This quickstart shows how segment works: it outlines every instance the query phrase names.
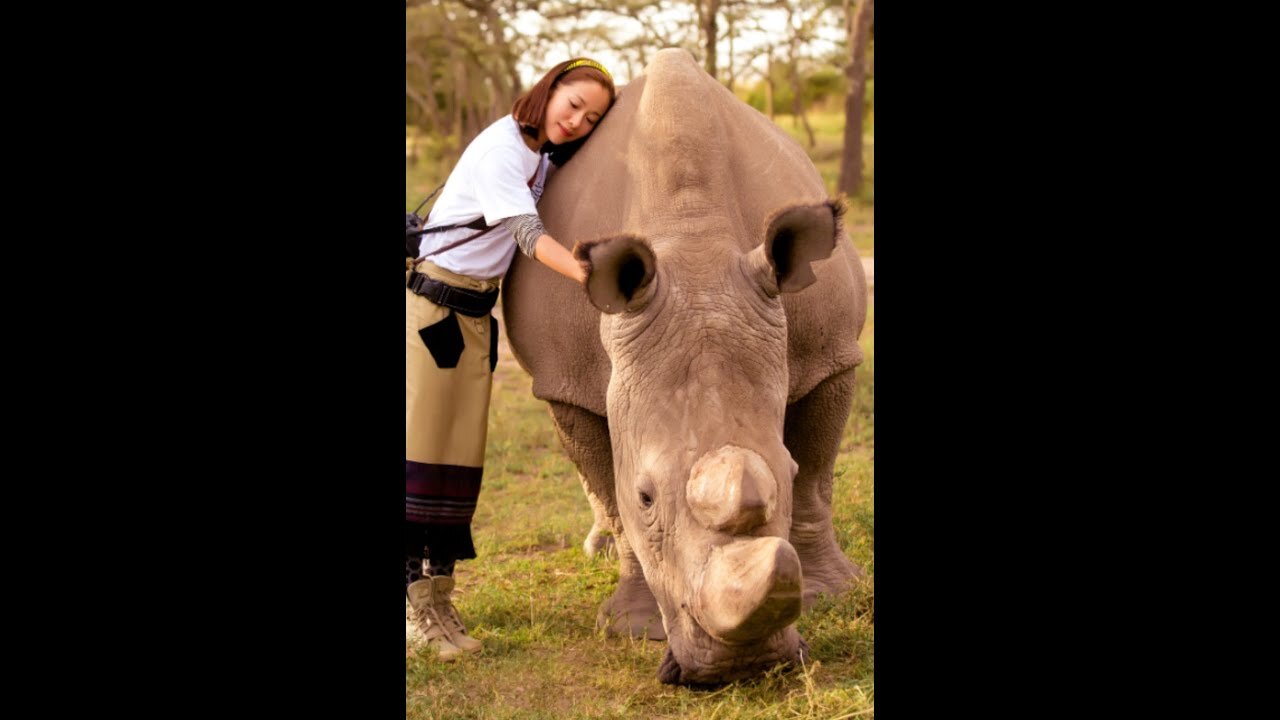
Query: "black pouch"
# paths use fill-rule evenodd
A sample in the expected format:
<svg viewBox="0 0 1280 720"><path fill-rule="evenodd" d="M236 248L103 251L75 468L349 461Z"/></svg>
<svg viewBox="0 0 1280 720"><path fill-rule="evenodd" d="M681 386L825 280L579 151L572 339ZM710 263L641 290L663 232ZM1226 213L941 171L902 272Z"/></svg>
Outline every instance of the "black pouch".
<svg viewBox="0 0 1280 720"><path fill-rule="evenodd" d="M418 331L420 336L439 368L444 369L456 368L461 354L464 348L464 340L455 314L451 309L449 314L441 320Z"/></svg>

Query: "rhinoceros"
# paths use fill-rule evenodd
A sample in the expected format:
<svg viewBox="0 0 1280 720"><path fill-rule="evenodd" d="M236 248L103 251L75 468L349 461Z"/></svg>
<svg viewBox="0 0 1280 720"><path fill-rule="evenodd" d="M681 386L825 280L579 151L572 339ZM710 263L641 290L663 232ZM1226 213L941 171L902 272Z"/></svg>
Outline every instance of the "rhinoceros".
<svg viewBox="0 0 1280 720"><path fill-rule="evenodd" d="M657 52L641 76L629 83L581 151L548 181L539 209L548 234L575 243L574 254L590 267L585 289L518 253L503 283L503 312L512 354L532 378L533 394L548 403L563 446L576 467L596 517L586 548L598 551L611 536L621 564L617 589L602 607L597 621L611 633L668 640L657 677L668 684L718 683L756 675L772 664L797 660L808 649L793 624L817 593L845 591L861 572L838 548L832 522L833 465L851 404L867 295L864 271L839 221L845 205L828 197L821 177L801 147L759 112L739 100L698 66L687 50Z"/></svg>

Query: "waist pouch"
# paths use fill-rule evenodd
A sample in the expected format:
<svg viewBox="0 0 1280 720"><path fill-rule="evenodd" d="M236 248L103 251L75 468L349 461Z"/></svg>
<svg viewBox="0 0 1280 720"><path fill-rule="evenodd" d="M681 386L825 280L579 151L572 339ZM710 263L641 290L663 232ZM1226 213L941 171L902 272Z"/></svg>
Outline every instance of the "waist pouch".
<svg viewBox="0 0 1280 720"><path fill-rule="evenodd" d="M486 293L454 287L415 271L411 271L407 287L416 294L424 297L441 306L449 308L469 317L482 317L488 315L497 302L499 291L495 289Z"/></svg>

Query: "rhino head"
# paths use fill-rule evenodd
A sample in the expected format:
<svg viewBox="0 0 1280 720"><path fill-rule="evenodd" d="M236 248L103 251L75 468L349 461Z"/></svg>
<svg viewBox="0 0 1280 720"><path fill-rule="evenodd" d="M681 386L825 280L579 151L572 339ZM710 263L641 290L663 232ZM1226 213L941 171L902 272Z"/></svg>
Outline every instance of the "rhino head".
<svg viewBox="0 0 1280 720"><path fill-rule="evenodd" d="M589 268L587 290L591 303L602 312L598 331L612 368L606 395L618 512L649 586L658 603L669 645L658 677L669 683L714 683L750 676L777 662L797 659L805 647L793 624L800 614L803 591L800 558L788 540L792 517L792 483L798 468L783 441L788 386L787 321L780 295L804 289L816 280L810 263L828 257L840 236L841 204L829 201L783 208L766 223L759 238L724 237L731 225L712 217L654 223L652 234L626 234L576 246L574 255Z"/></svg>

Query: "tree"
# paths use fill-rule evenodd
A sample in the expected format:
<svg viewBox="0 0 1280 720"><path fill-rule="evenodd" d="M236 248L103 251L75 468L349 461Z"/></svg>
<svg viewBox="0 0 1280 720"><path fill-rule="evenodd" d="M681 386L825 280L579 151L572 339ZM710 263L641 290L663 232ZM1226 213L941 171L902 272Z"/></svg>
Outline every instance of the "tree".
<svg viewBox="0 0 1280 720"><path fill-rule="evenodd" d="M739 75L751 69L755 60L766 53L772 53L775 41L772 37L774 31L766 28L763 19L769 11L784 7L786 0L692 0L699 27L704 65L709 74L723 82L728 89L732 90ZM737 41L745 33L757 33L766 39L762 42L747 42L740 56L737 47ZM721 42L728 42L727 70L721 72L718 51ZM721 32L721 19L725 30Z"/></svg>
<svg viewBox="0 0 1280 720"><path fill-rule="evenodd" d="M499 0L459 0L462 4L483 16L482 28L496 65L496 74L489 76L495 85L493 94L494 110L491 114L500 116L503 108L509 108L521 91L521 84L517 68L517 60L505 36L507 25L499 16ZM504 14L511 12L513 8L504 7Z"/></svg>
<svg viewBox="0 0 1280 720"><path fill-rule="evenodd" d="M787 75L792 92L793 121L797 120L802 123L807 135L809 148L813 148L816 144L815 136L804 109L803 90L803 83L800 72L801 48L817 39L817 31L827 6L823 3L815 3L804 0L785 3L786 17L786 24L789 34L786 46L788 52L787 63Z"/></svg>
<svg viewBox="0 0 1280 720"><path fill-rule="evenodd" d="M627 77L636 77L648 61L649 55L659 48L680 47L690 50L696 57L699 53L698 32L700 25L689 21L687 0L541 0L537 7L545 26L537 35L543 49L554 48L557 60L567 56L591 55L594 50L608 49L618 56L627 67ZM552 57L539 57L543 65L551 63Z"/></svg>
<svg viewBox="0 0 1280 720"><path fill-rule="evenodd" d="M873 20L873 0L858 0L855 8L850 12L851 0L844 0L849 61L845 69L846 83L844 146L837 189L855 198L861 189L862 177L862 143L866 82L868 75L866 58Z"/></svg>
<svg viewBox="0 0 1280 720"><path fill-rule="evenodd" d="M512 12L514 0L411 0L406 2L406 124L416 126L425 137L440 138L456 135L457 153L488 124L508 110L520 90L515 51L506 38L508 28L503 16Z"/></svg>

